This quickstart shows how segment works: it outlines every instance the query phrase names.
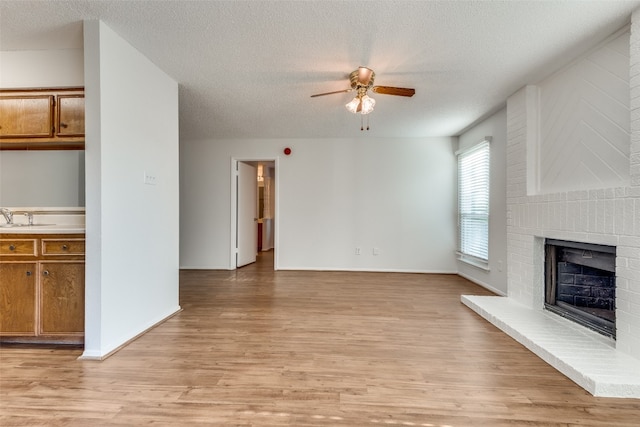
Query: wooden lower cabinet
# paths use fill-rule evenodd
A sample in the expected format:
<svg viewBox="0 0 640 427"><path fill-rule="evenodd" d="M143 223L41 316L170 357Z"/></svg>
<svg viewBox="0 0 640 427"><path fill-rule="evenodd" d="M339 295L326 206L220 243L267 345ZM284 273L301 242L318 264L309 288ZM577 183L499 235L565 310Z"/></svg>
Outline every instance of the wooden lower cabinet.
<svg viewBox="0 0 640 427"><path fill-rule="evenodd" d="M40 305L39 330L41 335L52 335L61 334L65 335L76 334L82 335L84 330L84 262L77 261L73 262L40 262Z"/></svg>
<svg viewBox="0 0 640 427"><path fill-rule="evenodd" d="M37 264L33 262L26 263L20 262L13 263L0 263L0 333L4 335L19 335L36 336L36 280Z"/></svg>
<svg viewBox="0 0 640 427"><path fill-rule="evenodd" d="M82 343L84 339L85 277L84 252L84 235L15 235L5 234L0 236L0 341L11 342ZM33 242L34 251L19 250L26 242Z"/></svg>

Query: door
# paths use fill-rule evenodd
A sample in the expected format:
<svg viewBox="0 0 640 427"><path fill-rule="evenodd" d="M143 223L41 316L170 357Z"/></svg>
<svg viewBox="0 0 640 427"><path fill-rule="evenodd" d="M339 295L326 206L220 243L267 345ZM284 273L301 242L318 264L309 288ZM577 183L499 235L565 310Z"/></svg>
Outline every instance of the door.
<svg viewBox="0 0 640 427"><path fill-rule="evenodd" d="M238 161L237 190L237 237L236 235L237 249L236 266L241 267L256 261L257 247L257 172L255 167Z"/></svg>

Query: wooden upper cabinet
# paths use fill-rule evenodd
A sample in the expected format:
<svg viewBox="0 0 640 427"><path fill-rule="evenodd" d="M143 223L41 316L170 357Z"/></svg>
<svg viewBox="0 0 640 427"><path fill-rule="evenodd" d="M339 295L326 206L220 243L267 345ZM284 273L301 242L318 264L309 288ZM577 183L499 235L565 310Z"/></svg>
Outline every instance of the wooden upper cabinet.
<svg viewBox="0 0 640 427"><path fill-rule="evenodd" d="M85 110L84 95L58 95L57 112L57 124L56 129L58 138L66 136L73 137L83 137L85 129L84 116Z"/></svg>
<svg viewBox="0 0 640 427"><path fill-rule="evenodd" d="M84 88L47 88L45 89L0 89L0 149L83 149L85 136L84 129L85 118L84 97Z"/></svg>
<svg viewBox="0 0 640 427"><path fill-rule="evenodd" d="M23 138L49 138L53 136L54 123L53 119L54 113L54 97L49 95L19 96L8 95L6 96L0 96L0 139Z"/></svg>

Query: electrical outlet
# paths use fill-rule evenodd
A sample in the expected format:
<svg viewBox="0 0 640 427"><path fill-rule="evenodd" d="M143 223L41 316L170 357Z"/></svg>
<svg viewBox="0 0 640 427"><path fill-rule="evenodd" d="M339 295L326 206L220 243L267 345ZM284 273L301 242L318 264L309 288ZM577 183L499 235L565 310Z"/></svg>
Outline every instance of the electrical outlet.
<svg viewBox="0 0 640 427"><path fill-rule="evenodd" d="M376 247L374 247L373 250L373 255L376 256L380 254L380 249Z"/></svg>
<svg viewBox="0 0 640 427"><path fill-rule="evenodd" d="M355 255L361 255L361 249L360 247L356 247L355 250Z"/></svg>

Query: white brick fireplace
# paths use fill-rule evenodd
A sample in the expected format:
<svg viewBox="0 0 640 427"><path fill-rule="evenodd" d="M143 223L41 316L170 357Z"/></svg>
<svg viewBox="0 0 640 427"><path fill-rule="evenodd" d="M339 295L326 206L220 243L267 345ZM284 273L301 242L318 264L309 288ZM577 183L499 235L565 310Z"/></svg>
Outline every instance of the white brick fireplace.
<svg viewBox="0 0 640 427"><path fill-rule="evenodd" d="M535 86L526 86L507 100L507 217L508 297L487 297L463 296L464 303L503 330L588 391L597 396L640 397L640 14L637 10L632 17L630 31L623 30L594 50L591 54ZM607 338L544 310L544 242L546 238L616 246L616 341ZM629 76L617 72L616 60L628 68ZM569 98L576 99L575 105L566 105ZM627 52L622 52L621 46L630 47Z"/></svg>

